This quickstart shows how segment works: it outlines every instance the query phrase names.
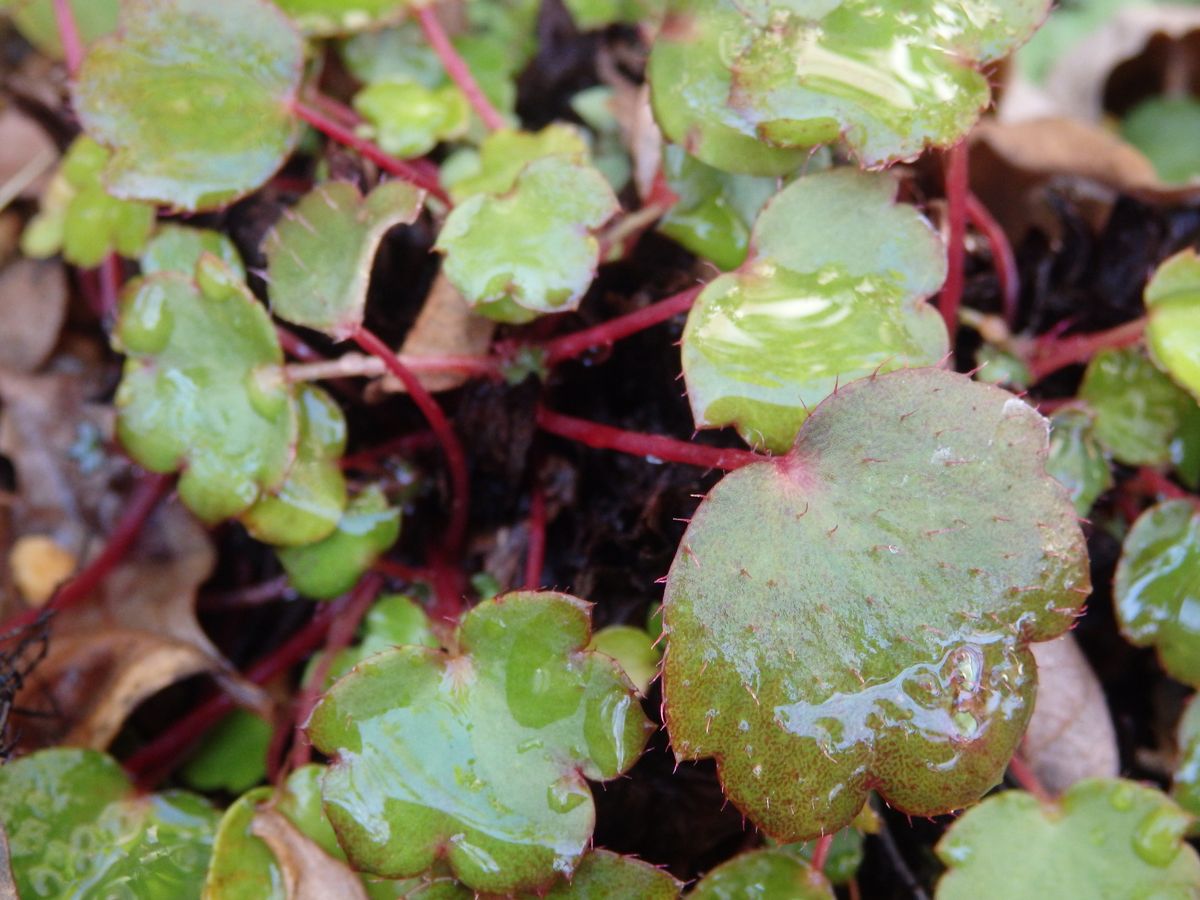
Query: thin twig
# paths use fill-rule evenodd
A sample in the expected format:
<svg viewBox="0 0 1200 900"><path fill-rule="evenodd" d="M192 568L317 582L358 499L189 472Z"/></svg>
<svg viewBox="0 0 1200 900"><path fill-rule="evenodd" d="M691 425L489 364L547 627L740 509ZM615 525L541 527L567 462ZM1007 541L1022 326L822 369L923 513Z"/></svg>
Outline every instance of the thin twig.
<svg viewBox="0 0 1200 900"><path fill-rule="evenodd" d="M543 346L547 364L552 365L574 358L592 349L608 345L672 318L676 315L689 310L704 287L697 286L651 304L644 308L589 328L548 341Z"/></svg>
<svg viewBox="0 0 1200 900"><path fill-rule="evenodd" d="M1004 320L1010 329L1015 327L1018 313L1019 295L1019 275L1013 250L1004 229L975 195L968 193L966 208L968 219L983 235L989 246L1000 289Z"/></svg>
<svg viewBox="0 0 1200 900"><path fill-rule="evenodd" d="M1061 337L1050 335L1039 337L1035 342L1026 362L1035 381L1039 381L1056 372L1071 365L1086 363L1097 353L1105 349L1115 349L1137 344L1143 336L1147 320L1143 317L1105 331Z"/></svg>
<svg viewBox="0 0 1200 900"><path fill-rule="evenodd" d="M432 4L416 6L416 14L421 28L429 44L439 58L447 74L464 95L469 103L489 130L496 131L506 127L506 121L486 97L465 61L454 47L438 19Z"/></svg>

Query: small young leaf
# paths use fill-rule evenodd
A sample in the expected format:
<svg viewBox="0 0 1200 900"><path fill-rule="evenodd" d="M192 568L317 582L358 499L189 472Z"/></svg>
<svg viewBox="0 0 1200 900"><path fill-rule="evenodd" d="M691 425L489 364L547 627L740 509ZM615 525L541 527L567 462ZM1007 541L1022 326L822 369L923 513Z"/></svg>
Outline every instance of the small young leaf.
<svg viewBox="0 0 1200 900"><path fill-rule="evenodd" d="M0 767L0 824L5 832L19 896L25 900L74 896L163 898L198 896L211 850L217 815L202 798L178 790L140 796L112 757L91 750L56 748L35 753Z"/></svg>
<svg viewBox="0 0 1200 900"><path fill-rule="evenodd" d="M1077 782L1053 806L1044 806L1025 791L1010 790L994 796L956 820L937 845L937 854L950 869L937 886L937 900L1005 900L1030 897L1124 898L1194 896L1200 889L1200 856L1182 840L1191 817L1159 791L1122 779L1091 779Z"/></svg>
<svg viewBox="0 0 1200 900"><path fill-rule="evenodd" d="M282 484L261 498L240 517L252 536L261 541L279 546L295 546L315 543L329 536L338 525L347 504L345 481L337 461L344 452L346 441L346 422L339 406L323 389L310 385L301 385L296 392L299 426L296 456Z"/></svg>
<svg viewBox="0 0 1200 900"><path fill-rule="evenodd" d="M696 510L669 573L663 609L668 643L663 670L664 715L678 758L716 757L726 795L762 829L782 841L807 840L849 824L873 787L888 803L914 815L934 815L972 803L1000 779L1032 711L1036 675L1027 642L1051 639L1069 627L1089 590L1085 546L1076 515L1061 486L1046 475L1047 423L1026 404L1004 391L940 369L898 371L844 385L812 413L788 456L739 468L720 481Z"/></svg>
<svg viewBox="0 0 1200 900"><path fill-rule="evenodd" d="M654 638L644 629L626 625L614 625L598 630L593 637L588 648L612 658L618 663L640 694L645 695L653 679L657 676L661 655L654 645Z"/></svg>
<svg viewBox="0 0 1200 900"><path fill-rule="evenodd" d="M322 783L325 808L354 866L387 877L409 877L425 871L443 855L457 878L476 891L503 892L541 888L578 865L591 835L594 817L593 799L584 779L608 780L634 764L651 729L628 684L612 661L588 651L589 605L565 594L515 593L482 603L468 613L460 626L456 656L421 647L405 647L371 656L333 686L313 712L308 728L315 747L337 759Z"/></svg>
<svg viewBox="0 0 1200 900"><path fill-rule="evenodd" d="M383 595L374 603L364 620L358 645L339 651L329 669L324 690L366 658L395 647L411 645L435 648L439 646L425 611L408 596L399 594Z"/></svg>
<svg viewBox="0 0 1200 900"><path fill-rule="evenodd" d="M1172 500L1154 506L1141 514L1125 538L1114 582L1114 606L1122 633L1136 646L1154 646L1164 667L1173 678L1200 688L1200 627L1192 611L1200 600L1200 586L1196 576L1200 569L1200 512L1187 500Z"/></svg>
<svg viewBox="0 0 1200 900"><path fill-rule="evenodd" d="M688 896L689 900L741 900L745 898L788 898L792 900L833 900L835 895L829 883L822 874L792 854L780 849L764 849L741 854L708 873Z"/></svg>
<svg viewBox="0 0 1200 900"><path fill-rule="evenodd" d="M742 151L756 140L770 147L794 150L843 139L866 166L874 167L917 156L927 146L950 146L964 137L990 99L987 79L974 67L997 61L1030 36L1050 6L1041 0L966 1L947 7L929 0L913 3L849 0L841 3L777 4L762 0L672 0L648 67L655 111L665 134L710 164L733 171L778 175L775 158Z"/></svg>
<svg viewBox="0 0 1200 900"><path fill-rule="evenodd" d="M488 136L468 167L463 163L461 169L445 179L446 187L457 204L479 194L501 195L511 190L520 174L529 164L552 156L565 158L580 165L587 164L590 156L587 142L580 130L574 126L555 123L535 133L511 130L498 131Z"/></svg>
<svg viewBox="0 0 1200 900"><path fill-rule="evenodd" d="M200 791L224 790L233 793L244 792L263 781L266 774L266 758L272 733L272 724L260 716L240 708L233 711L207 733L194 753L180 771L181 777L191 787Z"/></svg>
<svg viewBox="0 0 1200 900"><path fill-rule="evenodd" d="M73 89L75 108L88 135L116 152L104 171L105 182L117 197L159 202L188 212L222 206L260 186L278 169L295 144L300 129L290 107L300 82L304 43L284 15L267 0L123 0L119 33L96 42L82 65Z"/></svg>
<svg viewBox="0 0 1200 900"><path fill-rule="evenodd" d="M1053 415L1050 420L1051 424L1050 450L1046 465L1047 472L1066 488L1079 515L1086 517L1098 497L1114 485L1110 466L1094 434L1092 416L1082 409L1067 409Z"/></svg>
<svg viewBox="0 0 1200 900"><path fill-rule="evenodd" d="M599 260L599 243L592 233L618 210L617 201L605 178L595 169L556 155L529 164L518 177L510 193L501 196L474 195L451 210L434 248L445 254L444 272L449 280L478 311L501 322L525 323L544 313L574 310L590 283Z"/></svg>
<svg viewBox="0 0 1200 900"><path fill-rule="evenodd" d="M362 324L371 267L379 245L387 231L399 224L412 224L421 211L424 194L399 180L382 183L363 199L355 186L347 182L326 182L307 194L294 209L287 211L263 244L268 261L269 290L273 312L287 321L327 333L337 341L351 336Z"/></svg>
<svg viewBox="0 0 1200 900"><path fill-rule="evenodd" d="M471 111L463 93L451 84L432 89L411 81L385 81L371 84L355 95L353 105L370 126L370 134L384 151L400 158L413 158L426 154L441 141L463 136L469 124Z"/></svg>
<svg viewBox="0 0 1200 900"><path fill-rule="evenodd" d="M893 204L894 183L888 178L842 169L799 179L771 200L760 215L753 236L751 261L738 272L718 278L706 287L691 310L683 338L682 362L690 402L698 428L735 425L748 443L779 453L786 452L809 411L842 381L913 365L933 365L949 351L946 331L938 312L924 300L945 279L945 253L935 233L911 206ZM871 254L860 253L864 243L877 249Z"/></svg>
<svg viewBox="0 0 1200 900"><path fill-rule="evenodd" d="M270 318L232 271L210 254L203 255L194 279L175 272L161 272L130 283L122 297L113 338L115 347L128 355L117 395L117 433L124 447L139 464L153 472L183 471L179 483L180 497L203 520L210 523L244 512L265 492L281 485L293 457L298 428L296 406L290 389L279 376L283 357Z"/></svg>
<svg viewBox="0 0 1200 900"><path fill-rule="evenodd" d="M306 33L325 36L362 31L401 19L416 3L412 0L275 0L278 6L294 20Z"/></svg>
<svg viewBox="0 0 1200 900"><path fill-rule="evenodd" d="M1200 398L1200 257L1192 250L1185 250L1164 262L1158 269L1147 286L1144 297L1148 315L1146 339L1153 358L1176 382L1188 390L1193 397Z"/></svg>
<svg viewBox="0 0 1200 900"><path fill-rule="evenodd" d="M221 232L202 228L193 228L169 223L160 227L143 251L140 258L142 273L146 275L161 271L174 271L189 275L194 272L201 256L208 252L220 259L234 274L239 280L245 280L246 274L243 262L233 242Z"/></svg>
<svg viewBox="0 0 1200 900"><path fill-rule="evenodd" d="M1099 351L1089 363L1078 395L1094 412L1096 438L1117 461L1129 465L1158 465L1169 461L1172 441L1196 401L1164 375L1136 348Z"/></svg>
<svg viewBox="0 0 1200 900"><path fill-rule="evenodd" d="M295 590L305 596L317 599L332 599L350 590L366 570L396 542L400 532L401 510L390 506L382 490L376 486L371 486L350 500L336 528L329 536L312 544L278 548L277 555Z"/></svg>

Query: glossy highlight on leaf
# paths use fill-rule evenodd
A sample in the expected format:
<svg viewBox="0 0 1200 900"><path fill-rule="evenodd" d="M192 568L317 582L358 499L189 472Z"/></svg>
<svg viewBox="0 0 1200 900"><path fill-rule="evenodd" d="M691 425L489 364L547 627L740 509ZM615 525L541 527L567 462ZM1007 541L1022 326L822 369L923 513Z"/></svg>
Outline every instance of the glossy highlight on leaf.
<svg viewBox="0 0 1200 900"><path fill-rule="evenodd" d="M1047 472L1066 487L1079 515L1087 517L1098 497L1114 485L1111 468L1094 433L1092 416L1084 410L1068 408L1052 415L1051 420L1050 452L1046 464Z"/></svg>
<svg viewBox="0 0 1200 900"><path fill-rule="evenodd" d="M966 0L952 5L930 0L913 3L840 0L821 2L769 2L765 0L672 0L648 66L655 113L666 136L710 164L726 170L778 175L794 157L768 155L771 147L790 152L843 139L865 166L875 167L915 157L928 146L948 147L966 135L991 97L986 79L976 68L1000 59L1029 37L1050 8L1044 0Z"/></svg>
<svg viewBox="0 0 1200 900"><path fill-rule="evenodd" d="M1146 340L1154 360L1194 397L1200 398L1200 257L1193 250L1185 250L1169 259L1160 266L1148 284L1144 296L1148 314Z"/></svg>
<svg viewBox="0 0 1200 900"><path fill-rule="evenodd" d="M1200 687L1200 624L1195 617L1200 603L1200 511L1187 500L1172 500L1154 506L1142 513L1126 535L1114 582L1114 606L1122 633L1137 646L1154 646L1165 669L1175 678L1196 687Z"/></svg>
<svg viewBox="0 0 1200 900"><path fill-rule="evenodd" d="M1200 890L1200 856L1182 839L1192 818L1160 791L1123 779L1088 779L1075 783L1055 804L1045 806L1025 791L1009 790L994 796L956 820L936 847L938 856L950 869L937 886L936 900L1016 900L1028 897L1085 897L1097 900L1121 900L1138 897L1194 897Z"/></svg>
<svg viewBox="0 0 1200 900"><path fill-rule="evenodd" d="M715 757L726 795L760 827L781 841L807 840L849 824L873 788L891 805L914 815L935 815L973 803L1000 779L1032 711L1037 673L1027 643L1056 637L1070 626L1089 591L1084 540L1066 492L1045 473L1048 423L1021 400L1000 389L942 370L916 368L845 384L812 413L788 456L741 467L716 484L692 518L668 576L664 612L668 644L663 671L664 712L678 758Z"/></svg>
<svg viewBox="0 0 1200 900"><path fill-rule="evenodd" d="M306 195L295 208L286 212L263 244L268 261L269 290L273 312L287 321L327 333L336 340L345 339L361 327L371 267L379 245L387 231L396 225L413 223L420 212L425 195L403 181L384 182L364 198L350 182L325 182Z"/></svg>
<svg viewBox="0 0 1200 900"><path fill-rule="evenodd" d="M430 88L413 81L384 81L368 85L354 97L353 106L369 124L371 135L386 152L403 159L422 156L430 151L441 141L462 136L469 124L471 111L464 95L453 84Z"/></svg>
<svg viewBox="0 0 1200 900"><path fill-rule="evenodd" d="M193 278L176 272L162 272L131 282L122 296L112 341L127 357L116 399L118 410L117 432L123 446L138 463L154 473L182 470L178 488L183 501L203 520L210 523L244 512L265 492L281 485L293 458L298 428L296 405L291 390L278 376L284 358L268 315L233 272L214 256L203 255Z"/></svg>
<svg viewBox="0 0 1200 900"><path fill-rule="evenodd" d="M793 900L832 900L835 895L829 883L822 874L794 855L779 849L765 849L745 853L723 864L707 874L688 896L692 900L740 900L744 898L789 898Z"/></svg>
<svg viewBox="0 0 1200 900"><path fill-rule="evenodd" d="M73 87L74 104L86 133L115 152L103 175L110 190L118 197L158 202L187 212L220 207L258 188L272 176L292 150L300 129L290 109L301 77L303 42L283 13L266 0L123 0L118 34L97 41L86 57Z"/></svg>
<svg viewBox="0 0 1200 900"><path fill-rule="evenodd" d="M593 850L585 856L567 883L558 884L543 896L548 900L608 900L618 898L637 898L641 900L674 900L680 896L681 884L668 873L642 861L604 850Z"/></svg>
<svg viewBox="0 0 1200 900"><path fill-rule="evenodd" d="M541 888L577 867L592 833L595 807L585 779L610 780L634 765L651 729L628 682L611 660L585 650L590 624L589 605L565 594L516 592L477 605L461 622L455 655L423 647L405 647L371 656L333 686L313 713L308 728L315 747L337 759L322 782L325 808L354 866L387 877L417 876L443 855L456 877L476 891L503 892Z"/></svg>
<svg viewBox="0 0 1200 900"><path fill-rule="evenodd" d="M948 353L948 339L940 315L923 299L940 286L945 274L945 253L938 238L913 207L893 203L895 186L890 178L844 169L800 178L769 201L756 222L750 261L737 272L717 278L705 288L690 312L683 338L682 361L689 400L698 428L734 425L749 444L778 453L786 452L808 414L839 382L908 366L933 365ZM871 255L860 252L864 244L876 249Z"/></svg>
<svg viewBox="0 0 1200 900"><path fill-rule="evenodd" d="M511 190L522 170L532 163L550 157L563 157L570 161L583 165L589 161L590 156L587 142L582 132L574 126L557 122L535 133L516 130L502 130L490 134L469 163L445 178L446 187L457 204L479 194L499 195Z"/></svg>

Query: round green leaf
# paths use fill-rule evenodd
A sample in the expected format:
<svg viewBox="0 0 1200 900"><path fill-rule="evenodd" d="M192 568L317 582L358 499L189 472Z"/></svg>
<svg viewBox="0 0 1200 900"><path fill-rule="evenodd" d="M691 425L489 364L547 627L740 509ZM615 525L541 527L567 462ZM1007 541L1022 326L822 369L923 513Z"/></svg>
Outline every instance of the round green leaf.
<svg viewBox="0 0 1200 900"><path fill-rule="evenodd" d="M867 167L917 157L928 146L950 146L966 135L991 97L986 79L976 68L1003 57L1030 36L1049 10L1046 0L966 0L949 6L929 0L878 3L873 0L823 0L819 2L756 0L672 0L649 65L655 112L666 136L710 164L728 170L772 174L774 160L743 149L757 139L770 147L793 150L843 139Z"/></svg>
<svg viewBox="0 0 1200 900"><path fill-rule="evenodd" d="M805 862L782 850L767 849L742 854L723 864L706 875L688 896L689 900L743 900L747 898L788 898L792 900L832 900L834 893L828 882L821 873L813 869Z"/></svg>
<svg viewBox="0 0 1200 900"><path fill-rule="evenodd" d="M1191 817L1159 791L1121 779L1090 779L1077 782L1054 804L1044 806L1024 791L1005 791L958 818L937 845L937 854L950 869L937 886L937 900L1025 900L1032 897L1085 898L1092 900L1193 897L1200 891L1200 858L1182 839Z"/></svg>
<svg viewBox="0 0 1200 900"><path fill-rule="evenodd" d="M422 207L424 195L409 184L398 180L382 183L364 199L353 184L346 182L326 182L309 193L292 209L286 212L263 244L268 262L269 290L273 313L290 322L324 332L337 340L346 339L362 325L372 263L384 235L394 226L414 222Z"/></svg>
<svg viewBox="0 0 1200 900"><path fill-rule="evenodd" d="M7 836L13 873L20 898L104 897L129 896L147 900L176 900L181 897L198 896L210 854L217 815L201 797L177 791L139 796L116 762L104 754L89 750L56 748L35 753L0 767L0 821Z"/></svg>
<svg viewBox="0 0 1200 900"><path fill-rule="evenodd" d="M260 783L266 776L266 759L273 729L271 723L262 717L245 709L235 709L207 733L192 756L180 771L181 777L192 788L202 791L224 790L233 793L241 793Z"/></svg>
<svg viewBox="0 0 1200 900"><path fill-rule="evenodd" d="M683 338L682 362L690 402L697 427L735 426L749 444L785 453L810 410L843 381L908 366L935 364L949 352L946 331L939 313L923 299L941 286L945 273L945 254L939 239L912 206L893 204L894 182L889 178L842 169L798 179L768 203L756 223L751 261L736 273L720 277L707 286L691 309Z"/></svg>
<svg viewBox="0 0 1200 900"><path fill-rule="evenodd" d="M1094 434L1092 415L1081 409L1066 409L1051 416L1050 452L1046 465L1047 471L1066 488L1079 515L1086 517L1098 497L1114 485L1110 466Z"/></svg>
<svg viewBox="0 0 1200 900"><path fill-rule="evenodd" d="M610 186L601 173L591 166L576 164L561 156L551 156L531 163L519 175L510 193L498 196L476 194L451 210L434 248L445 254L444 273L467 301L485 315L503 322L525 323L544 313L574 310L590 284L599 261L599 243L593 233L620 208Z"/></svg>
<svg viewBox="0 0 1200 900"><path fill-rule="evenodd" d="M316 599L332 599L350 590L366 570L400 537L401 509L391 507L381 488L373 485L349 501L335 529L324 539L307 545L279 547L277 555L294 589L304 596Z"/></svg>
<svg viewBox="0 0 1200 900"><path fill-rule="evenodd" d="M1048 423L1025 403L1004 391L937 368L895 372L846 384L812 412L789 455L743 467L724 477L702 502L688 528L668 575L663 615L668 642L663 671L664 715L678 758L715 757L726 795L763 830L782 841L809 840L851 822L872 788L895 807L915 815L939 814L974 802L1000 779L1033 709L1036 673L1028 642L1054 638L1070 626L1089 591L1084 538L1064 490L1045 473Z"/></svg>
<svg viewBox="0 0 1200 900"><path fill-rule="evenodd" d="M200 258L205 253L209 253L220 259L241 281L246 277L244 265L238 252L232 241L221 232L202 228L193 228L169 223L161 226L140 255L140 263L143 274L149 275L161 271L174 271L189 275L193 273Z"/></svg>
<svg viewBox="0 0 1200 900"><path fill-rule="evenodd" d="M1195 397L1200 398L1200 257L1192 250L1185 250L1164 262L1158 269L1147 286L1144 297L1148 314L1146 340L1153 357L1160 367Z"/></svg>
<svg viewBox="0 0 1200 900"><path fill-rule="evenodd" d="M180 498L203 520L211 523L244 512L265 491L281 485L293 457L298 428L296 406L291 390L278 375L284 358L268 315L231 270L207 253L197 266L195 280L176 272L161 272L132 282L122 296L113 337L115 347L128 355L117 395L117 432L123 446L140 465L155 473L183 470L179 483Z"/></svg>
<svg viewBox="0 0 1200 900"><path fill-rule="evenodd" d="M346 422L339 406L325 391L312 385L300 385L296 393L299 422L299 436L295 458L282 485L260 499L241 516L241 520L253 537L261 541L281 546L295 546L314 543L329 536L338 525L347 504L346 486L338 461L345 449L346 437Z"/></svg>
<svg viewBox="0 0 1200 900"><path fill-rule="evenodd" d="M462 136L470 122L470 108L463 93L452 85L430 88L412 81L386 81L371 84L354 96L353 105L370 126L372 136L385 151L400 158L419 157L429 152L441 141Z"/></svg>
<svg viewBox="0 0 1200 900"><path fill-rule="evenodd" d="M96 42L86 57L74 85L74 104L87 134L115 151L103 174L111 192L123 198L155 201L187 211L220 207L266 183L291 152L300 130L290 108L300 80L304 43L284 15L267 0L123 0L119 33Z"/></svg>
<svg viewBox="0 0 1200 900"><path fill-rule="evenodd" d="M412 0L275 0L278 6L309 34L324 35L341 34L362 31L402 18L410 8L416 5Z"/></svg>
<svg viewBox="0 0 1200 900"><path fill-rule="evenodd" d="M1124 635L1137 646L1154 646L1164 667L1174 678L1197 687L1200 682L1200 586L1200 511L1187 500L1172 500L1154 506L1142 513L1126 535L1114 582L1114 599L1118 622Z"/></svg>
<svg viewBox="0 0 1200 900"><path fill-rule="evenodd" d="M614 625L596 631L588 648L610 657L616 661L640 693L645 695L653 679L657 676L661 655L654 645L654 638L644 629L626 625Z"/></svg>
<svg viewBox="0 0 1200 900"><path fill-rule="evenodd" d="M458 634L459 653L451 655L424 647L404 647L378 654L362 662L327 693L312 715L308 730L316 748L336 758L321 787L327 813L352 863L361 870L389 877L409 877L425 871L444 855L455 876L474 890L506 893L545 886L577 865L589 841L594 821L593 799L584 779L608 780L634 764L651 729L629 685L612 661L583 649L589 638L589 604L563 594L515 593L482 603L466 614Z"/></svg>
<svg viewBox="0 0 1200 900"><path fill-rule="evenodd" d="M1171 442L1196 401L1159 371L1138 348L1099 351L1089 362L1078 395L1094 412L1096 438L1117 461L1129 465L1157 465L1171 461Z"/></svg>
<svg viewBox="0 0 1200 900"><path fill-rule="evenodd" d="M1145 155L1150 161L1161 180L1169 184L1183 184L1200 174L1200 159L1194 149L1200 141L1200 103L1194 98L1188 95L1177 97L1151 97L1137 104L1120 123L1121 136Z"/></svg>

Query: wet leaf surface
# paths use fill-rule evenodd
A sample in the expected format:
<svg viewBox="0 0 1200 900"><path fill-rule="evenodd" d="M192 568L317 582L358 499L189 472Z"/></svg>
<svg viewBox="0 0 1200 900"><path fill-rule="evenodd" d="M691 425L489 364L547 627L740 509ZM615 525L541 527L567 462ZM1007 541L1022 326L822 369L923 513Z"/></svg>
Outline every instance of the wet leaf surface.
<svg viewBox="0 0 1200 900"><path fill-rule="evenodd" d="M1152 355L1158 364L1194 397L1200 397L1200 259L1194 251L1188 250L1171 257L1158 268L1146 288L1145 299L1148 315L1146 339Z"/></svg>
<svg viewBox="0 0 1200 900"><path fill-rule="evenodd" d="M797 900L825 900L834 896L832 889L824 877L805 862L781 850L758 850L738 856L706 875L687 896L701 900L734 900L747 897L788 897Z"/></svg>

